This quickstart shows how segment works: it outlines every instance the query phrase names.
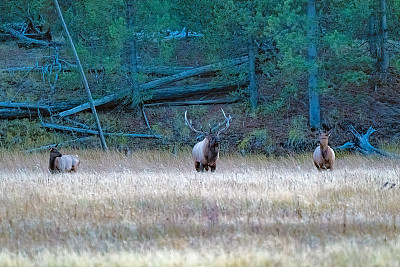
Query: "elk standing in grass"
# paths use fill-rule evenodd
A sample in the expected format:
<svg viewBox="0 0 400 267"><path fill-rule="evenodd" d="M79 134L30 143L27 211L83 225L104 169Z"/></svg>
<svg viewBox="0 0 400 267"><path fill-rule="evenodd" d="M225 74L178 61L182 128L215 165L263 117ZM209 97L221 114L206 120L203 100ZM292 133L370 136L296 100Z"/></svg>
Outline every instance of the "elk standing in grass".
<svg viewBox="0 0 400 267"><path fill-rule="evenodd" d="M231 119L230 115L227 117L221 108L223 114L226 121L225 127L219 130L215 135L210 128L209 132L205 131L196 130L192 125L192 120L188 121L187 116L187 110L185 113L185 124L193 131L200 134L204 135L206 137L202 141L197 143L194 147L192 152L193 162L194 160L195 169L199 172L203 172L204 170L209 171L209 167L212 173L216 170L216 162L219 157L219 149L220 139L219 135L230 126Z"/></svg>
<svg viewBox="0 0 400 267"><path fill-rule="evenodd" d="M73 172L71 171L77 172L80 162L80 158L76 155L62 155L56 147L58 145L49 147L50 153L49 169L51 173L64 172Z"/></svg>
<svg viewBox="0 0 400 267"><path fill-rule="evenodd" d="M319 143L320 145L316 148L313 155L313 159L314 163L318 170L329 169L332 171L335 160L335 154L332 148L330 148L328 144L328 140L330 136L330 132L321 132L320 130Z"/></svg>

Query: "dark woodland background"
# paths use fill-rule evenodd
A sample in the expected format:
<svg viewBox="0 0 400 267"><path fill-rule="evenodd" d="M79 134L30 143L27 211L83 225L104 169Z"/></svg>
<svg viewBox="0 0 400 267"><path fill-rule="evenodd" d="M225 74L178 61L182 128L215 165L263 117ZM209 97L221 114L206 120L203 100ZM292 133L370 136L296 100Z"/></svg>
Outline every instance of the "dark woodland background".
<svg viewBox="0 0 400 267"><path fill-rule="evenodd" d="M221 109L232 116L232 125L222 136L223 152L258 153L285 155L314 148L317 142L316 129L331 130L331 146L337 147L352 139L348 129L352 126L363 135L371 125L377 131L369 137L371 144L380 147L398 146L400 137L400 53L400 0L331 0L327 1L303 0L257 0L253 1L233 0L226 1L210 0L102 0L59 0L61 9L84 69L94 99L116 96L96 107L104 133L115 133L105 137L109 148L121 150L125 149L162 148L176 152L195 143L196 137L183 122L185 109L195 126L207 129L224 121ZM4 149L29 149L55 143L81 148L101 147L98 138L86 130L97 130L90 109L63 117L59 113L88 101L73 54L52 0L16 1L0 1L0 146ZM141 134L148 138L127 136L122 134ZM51 125L66 126L66 130L57 129ZM68 131L71 127L83 130Z"/></svg>

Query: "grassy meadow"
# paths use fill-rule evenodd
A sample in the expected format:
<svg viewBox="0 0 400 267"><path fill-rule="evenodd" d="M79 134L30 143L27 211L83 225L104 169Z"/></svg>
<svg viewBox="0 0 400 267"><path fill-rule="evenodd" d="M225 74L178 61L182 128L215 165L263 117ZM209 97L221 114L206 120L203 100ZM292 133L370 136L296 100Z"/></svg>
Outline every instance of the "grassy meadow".
<svg viewBox="0 0 400 267"><path fill-rule="evenodd" d="M340 154L333 172L318 172L313 165L311 156L306 154L282 158L270 158L259 156L222 155L215 173L196 173L192 164L189 150L176 155L160 151L138 151L127 157L117 152L72 151L81 157L81 168L78 173L51 175L47 169L48 153L27 154L20 152L0 151L0 266L311 266L400 266L400 166L398 160ZM381 188L385 182L398 183L393 189Z"/></svg>

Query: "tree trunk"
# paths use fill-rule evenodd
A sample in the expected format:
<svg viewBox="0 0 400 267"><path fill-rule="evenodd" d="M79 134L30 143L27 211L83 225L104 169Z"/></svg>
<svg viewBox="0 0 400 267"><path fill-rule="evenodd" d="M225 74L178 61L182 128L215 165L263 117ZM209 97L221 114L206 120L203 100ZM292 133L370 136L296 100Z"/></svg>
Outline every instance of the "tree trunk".
<svg viewBox="0 0 400 267"><path fill-rule="evenodd" d="M48 106L43 105L39 105L28 103L0 102L0 107L4 108L0 110L0 119L7 119L30 118L35 118L39 117L39 111L41 116L46 116L65 110L69 109L76 106L76 103L54 103Z"/></svg>
<svg viewBox="0 0 400 267"><path fill-rule="evenodd" d="M132 105L131 103L132 108L136 107L139 103L141 98L139 84L137 79L138 73L137 53L135 36L133 36L132 35L130 44L131 56L131 67L132 87Z"/></svg>
<svg viewBox="0 0 400 267"><path fill-rule="evenodd" d="M16 38L20 41L29 46L30 45L34 44L35 45L44 46L48 46L51 44L48 42L31 38L28 37L22 34L15 30L10 28L6 28L5 31L9 33L15 38Z"/></svg>
<svg viewBox="0 0 400 267"><path fill-rule="evenodd" d="M186 71L173 75L162 78L146 83L141 86L141 91L145 92L150 89L163 85L177 81L187 78L217 71L229 66L234 66L242 64L248 61L248 57L243 57L228 61L204 66ZM94 100L93 104L96 106L104 104L126 97L132 90L124 90L114 94L109 95L97 100ZM59 116L66 116L85 110L89 108L89 103L85 103L70 110L68 110L60 113Z"/></svg>
<svg viewBox="0 0 400 267"><path fill-rule="evenodd" d="M249 65L249 80L250 98L250 102L253 110L257 109L258 93L256 80L255 65L255 56L254 39L251 37L249 37L248 49Z"/></svg>
<svg viewBox="0 0 400 267"><path fill-rule="evenodd" d="M377 57L377 49L376 38L375 21L375 17L372 13L369 18L368 27L369 25L369 37L368 39L370 52L371 56L376 59Z"/></svg>
<svg viewBox="0 0 400 267"><path fill-rule="evenodd" d="M130 60L129 69L131 74L132 88L132 100L131 107L134 108L139 104L140 100L140 92L138 80L137 81L138 70L137 49L135 32L134 29L134 23L135 9L132 1L126 1L127 12L126 12L128 27L130 33L128 37L129 48L130 52Z"/></svg>
<svg viewBox="0 0 400 267"><path fill-rule="evenodd" d="M103 133L99 119L94 105L90 89L84 72L78 55L75 48L74 44L70 35L66 24L63 18L62 13L57 0L54 0L55 5L64 29L68 38L79 68L82 80L84 84L89 101L92 112L97 128L99 136L103 150L108 150Z"/></svg>
<svg viewBox="0 0 400 267"><path fill-rule="evenodd" d="M173 101L177 99L184 99L190 97L209 94L215 92L219 93L224 92L234 91L238 89L238 84L233 84L219 83L213 84L203 83L205 84L188 85L184 86L180 86L165 88L155 89L147 93L148 98L143 100L146 103L168 101Z"/></svg>
<svg viewBox="0 0 400 267"><path fill-rule="evenodd" d="M317 59L316 40L316 7L315 0L308 0L308 27L307 36L309 44L308 47L309 76L308 84L309 92L309 108L310 124L311 128L317 129L320 128L320 109L319 94L317 90L318 74L318 68L316 60Z"/></svg>
<svg viewBox="0 0 400 267"><path fill-rule="evenodd" d="M380 2L381 16L381 30L382 38L381 43L382 41L381 48L381 76L383 81L386 81L387 77L387 71L389 66L389 62L388 41L388 37L387 22L386 17L387 11L386 0L381 0Z"/></svg>

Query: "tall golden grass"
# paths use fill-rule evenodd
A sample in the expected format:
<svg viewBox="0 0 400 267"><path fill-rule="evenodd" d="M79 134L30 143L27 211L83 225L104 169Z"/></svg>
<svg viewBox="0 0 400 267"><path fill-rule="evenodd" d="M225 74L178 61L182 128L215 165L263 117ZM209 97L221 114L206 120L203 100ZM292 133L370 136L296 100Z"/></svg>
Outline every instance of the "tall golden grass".
<svg viewBox="0 0 400 267"><path fill-rule="evenodd" d="M374 157L347 155L339 156L334 172L318 172L313 165L311 154L285 158L267 158L263 156L251 156L223 155L217 165L216 173L196 173L189 152L183 152L175 156L164 151L138 151L127 157L117 152L83 151L67 152L79 154L82 161L79 173L51 175L47 169L48 153L30 154L1 151L0 156L0 266L298 266L321 265L327 266L350 265L400 265L400 170L399 161ZM395 189L380 189L385 182L396 183Z"/></svg>

